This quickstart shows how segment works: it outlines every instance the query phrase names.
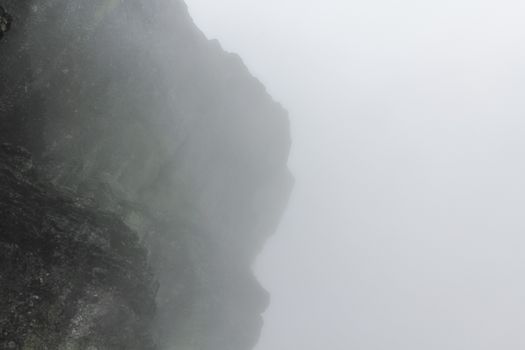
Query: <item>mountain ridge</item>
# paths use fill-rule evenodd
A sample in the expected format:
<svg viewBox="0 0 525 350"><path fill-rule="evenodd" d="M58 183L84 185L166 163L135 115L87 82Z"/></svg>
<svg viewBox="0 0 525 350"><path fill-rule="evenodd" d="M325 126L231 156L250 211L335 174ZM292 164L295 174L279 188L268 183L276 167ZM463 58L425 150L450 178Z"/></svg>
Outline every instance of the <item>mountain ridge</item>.
<svg viewBox="0 0 525 350"><path fill-rule="evenodd" d="M28 149L43 181L69 193L84 203L116 217L135 233L148 254L148 262L159 285L151 334L159 349L242 350L253 348L262 326L261 312L268 306L269 297L253 276L250 266L269 235L275 231L293 184L287 162L291 142L287 113L267 92L263 85L252 76L238 55L224 52L218 43L208 39L196 28L183 1L155 0L146 4L138 0L95 0L90 2L58 0L4 0L2 5L13 17L11 29L0 42L0 141ZM120 349L123 345L113 344L94 345L86 343L72 349Z"/></svg>

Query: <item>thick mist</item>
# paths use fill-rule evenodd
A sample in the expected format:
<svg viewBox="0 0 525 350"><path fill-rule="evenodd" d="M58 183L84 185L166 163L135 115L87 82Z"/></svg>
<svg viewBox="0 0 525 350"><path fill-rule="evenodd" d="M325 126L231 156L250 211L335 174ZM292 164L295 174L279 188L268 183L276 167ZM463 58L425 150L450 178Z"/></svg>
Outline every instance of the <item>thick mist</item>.
<svg viewBox="0 0 525 350"><path fill-rule="evenodd" d="M525 169L525 128L523 95L525 88L523 2L514 1L345 1L341 0L305 1L188 0L189 9L197 24L209 38L218 38L227 50L238 52L251 70L268 88L269 92L289 110L292 124L293 145L290 163L297 183L279 232L268 243L255 268L262 283L272 293L272 303L265 315L265 327L257 350L301 349L366 350L446 350L524 349L525 337L521 329L525 321L524 249Z"/></svg>
<svg viewBox="0 0 525 350"><path fill-rule="evenodd" d="M272 99L261 82L252 76L238 55L224 51L216 41L209 41L194 24L183 0L3 0L0 4L0 31L5 32L0 41L0 286L0 349L137 350L250 350L257 343L269 297L255 277L251 267L265 240L274 233L287 203L293 182L287 165L290 146L289 123L286 110Z"/></svg>

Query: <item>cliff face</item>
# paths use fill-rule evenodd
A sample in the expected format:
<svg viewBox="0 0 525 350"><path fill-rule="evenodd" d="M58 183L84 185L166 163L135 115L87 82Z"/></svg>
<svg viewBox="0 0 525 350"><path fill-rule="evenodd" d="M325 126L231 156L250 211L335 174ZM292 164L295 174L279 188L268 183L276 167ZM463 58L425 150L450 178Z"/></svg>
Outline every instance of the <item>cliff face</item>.
<svg viewBox="0 0 525 350"><path fill-rule="evenodd" d="M156 289L156 283L146 262L146 252L133 232L117 218L86 205L79 197L58 191L53 187L40 181L27 152L22 149L5 144L0 147L0 286L0 349L55 349L100 348L154 349L150 331L155 309L154 297Z"/></svg>
<svg viewBox="0 0 525 350"><path fill-rule="evenodd" d="M159 285L156 300L157 310L152 321L148 321L148 313L140 314L138 323L152 325L142 329L155 339L159 349L250 349L256 341L262 324L260 314L268 304L268 296L253 277L250 267L253 259L277 224L292 184L286 165L290 141L286 112L270 98L261 84L251 76L238 56L224 52L217 42L207 40L194 26L183 3L175 0L90 0L3 0L2 5L12 17L11 28L0 41L0 141L24 147L32 153L42 181L91 208L120 222L137 237L148 253L148 262ZM104 343L101 349L134 349L124 342ZM107 221L96 219L92 225L112 227ZM59 307L68 308L81 302L70 300ZM1 227L0 236L7 240L9 228ZM73 271L86 264L81 261L68 267ZM76 250L66 244L49 249ZM77 343L77 349L88 349L91 345ZM64 270L62 277L66 282L71 274ZM74 236L78 230L72 226L68 231ZM14 205L23 206L28 198ZM44 209L41 215L52 215ZM79 275L80 285L86 281Z"/></svg>

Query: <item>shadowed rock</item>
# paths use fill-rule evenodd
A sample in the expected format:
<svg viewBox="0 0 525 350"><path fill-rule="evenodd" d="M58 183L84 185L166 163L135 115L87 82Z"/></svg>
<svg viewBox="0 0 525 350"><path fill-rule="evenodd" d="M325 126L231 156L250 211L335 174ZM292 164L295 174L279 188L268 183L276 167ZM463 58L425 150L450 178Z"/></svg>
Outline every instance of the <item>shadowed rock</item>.
<svg viewBox="0 0 525 350"><path fill-rule="evenodd" d="M0 39L3 37L4 33L8 32L11 26L12 21L12 17L5 11L3 7L0 6Z"/></svg>

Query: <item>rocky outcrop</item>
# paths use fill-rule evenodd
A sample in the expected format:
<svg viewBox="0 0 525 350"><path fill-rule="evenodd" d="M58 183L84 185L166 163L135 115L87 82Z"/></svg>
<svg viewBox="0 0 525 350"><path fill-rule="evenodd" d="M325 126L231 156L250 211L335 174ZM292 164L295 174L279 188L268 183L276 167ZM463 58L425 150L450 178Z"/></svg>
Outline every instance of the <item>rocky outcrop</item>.
<svg viewBox="0 0 525 350"><path fill-rule="evenodd" d="M157 310L153 326L159 349L249 350L257 340L262 323L260 315L268 303L268 295L254 278L250 266L265 240L275 229L291 188L291 178L286 166L290 141L286 111L266 93L264 88L248 71L238 56L224 52L216 41L208 41L193 24L183 3L176 0L91 0L3 0L5 8L13 15L13 25L0 46L0 141L23 146L32 153L45 181L77 198L82 204L117 218L135 233L148 252L149 261L160 285L156 298Z"/></svg>
<svg viewBox="0 0 525 350"><path fill-rule="evenodd" d="M54 187L39 180L28 153L23 149L4 144L0 148L0 286L0 349L133 349L140 350L153 348L152 336L150 331L154 314L156 283L146 262L146 253L133 232L117 218L84 205L74 196L58 191Z"/></svg>

